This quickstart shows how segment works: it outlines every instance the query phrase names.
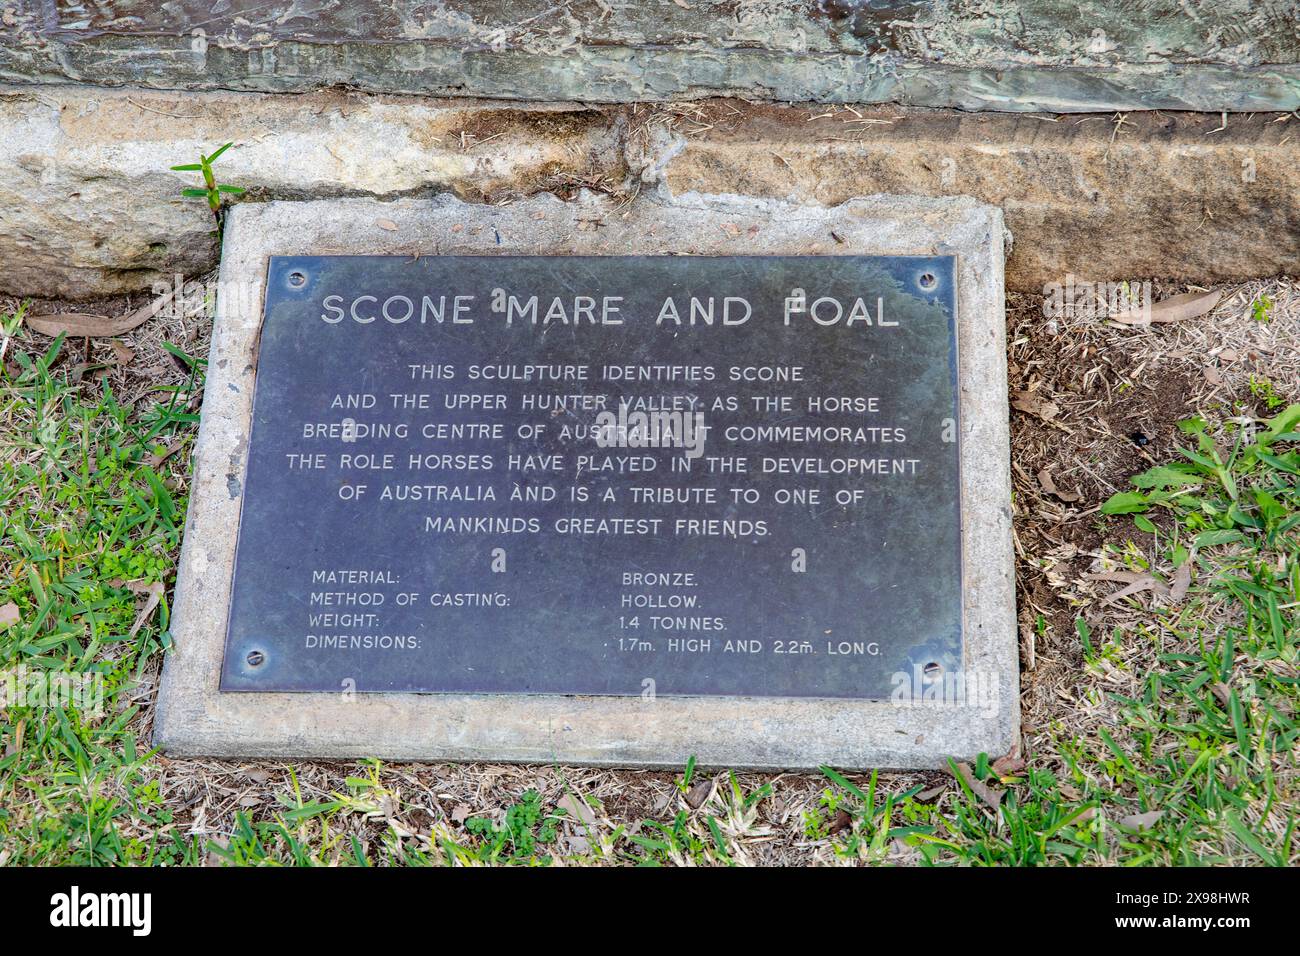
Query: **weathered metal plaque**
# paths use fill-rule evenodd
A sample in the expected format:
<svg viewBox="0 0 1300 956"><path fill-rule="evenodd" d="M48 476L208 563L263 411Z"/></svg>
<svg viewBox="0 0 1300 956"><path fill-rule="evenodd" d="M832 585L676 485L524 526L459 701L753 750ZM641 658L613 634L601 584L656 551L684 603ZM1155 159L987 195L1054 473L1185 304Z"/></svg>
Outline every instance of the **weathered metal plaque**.
<svg viewBox="0 0 1300 956"><path fill-rule="evenodd" d="M221 686L225 691L316 691L888 698L894 686L962 667L962 619L954 270L953 257L492 257L273 257L270 262L247 467L241 515Z"/></svg>

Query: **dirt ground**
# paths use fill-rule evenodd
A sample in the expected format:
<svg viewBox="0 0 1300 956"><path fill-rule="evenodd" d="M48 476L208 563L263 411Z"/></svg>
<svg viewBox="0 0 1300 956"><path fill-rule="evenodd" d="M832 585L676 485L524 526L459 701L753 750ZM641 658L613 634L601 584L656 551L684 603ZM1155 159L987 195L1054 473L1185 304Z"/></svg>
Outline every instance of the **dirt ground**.
<svg viewBox="0 0 1300 956"><path fill-rule="evenodd" d="M1085 737L1112 721L1110 692L1128 689L1145 664L1137 659L1130 670L1085 669L1075 621L1082 616L1097 634L1143 614L1128 604L1102 604L1117 585L1085 577L1107 566L1103 544L1122 543L1124 530L1098 513L1100 505L1135 473L1174 457L1181 437L1175 423L1196 414L1249 420L1268 416L1270 399L1300 401L1300 282L1274 278L1230 286L1210 315L1142 328L1086 319L1044 317L1039 296L1012 295L1007 302L1018 605L1021 627L1024 758L1050 769L1064 766L1057 744L1063 735ZM642 820L670 818L679 806L703 804L713 788L730 786L726 774L697 774L698 785L684 796L677 787L679 773L540 766L384 764L378 772L383 794L369 811L348 815L345 827L367 845L392 827L419 836L439 824L456 834L469 816L500 816L528 790L537 789L546 807L560 805L570 791L599 801L596 826L639 828ZM256 818L283 809L275 798L295 786L306 799L325 799L346 789L345 777L368 777L369 768L352 763L170 759L156 759L157 776L177 832L226 840L238 810ZM723 829L740 863L789 864L845 862L827 835L810 834L805 814L817 811L830 781L820 774L739 774L736 781L745 794L771 783L773 791L750 819L723 819ZM130 400L144 401L163 384L183 384L186 370L162 345L164 339L200 355L206 349L207 320L201 311L165 320L153 320L122 338L132 357L95 372ZM879 789L894 792L922 783L937 801L954 780L946 772L880 774ZM156 657L134 699L144 707L135 724L145 740L161 659ZM560 848L580 856L589 850L589 834L570 822L560 828ZM77 345L87 366L116 359L110 342ZM78 310L121 315L145 300L78 304ZM189 465L183 452L169 461L172 482L185 483ZM914 862L915 851L896 839L887 852L893 862ZM1253 304L1266 295L1274 304L1268 322L1253 314ZM1156 298L1189 290L1155 281ZM31 313L58 311L62 303L36 302Z"/></svg>

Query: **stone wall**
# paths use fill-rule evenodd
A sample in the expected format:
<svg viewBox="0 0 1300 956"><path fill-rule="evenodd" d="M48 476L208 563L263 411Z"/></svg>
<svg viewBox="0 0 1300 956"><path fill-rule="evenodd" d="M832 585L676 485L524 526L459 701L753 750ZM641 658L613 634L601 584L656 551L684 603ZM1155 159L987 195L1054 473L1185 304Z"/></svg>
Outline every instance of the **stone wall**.
<svg viewBox="0 0 1300 956"><path fill-rule="evenodd" d="M213 221L203 202L179 197L195 175L168 170L228 141L236 143L217 163L222 180L249 189L241 201L346 196L393 198L450 193L473 202L503 203L542 191L569 198L583 189L606 193L621 202L641 193L739 193L830 205L873 193L969 195L1002 208L1015 241L1006 264L1009 287L1031 290L1069 274L1100 280L1152 276L1209 280L1300 272L1300 118L1288 115L1132 114L1123 118L1072 114L976 114L891 107L773 106L726 100L659 106L534 105L370 95L327 91L295 96L224 93L185 94L53 85L0 89L0 292L73 298L144 289L161 276L205 273L217 260Z"/></svg>
<svg viewBox="0 0 1300 956"><path fill-rule="evenodd" d="M604 103L737 96L753 100L879 103L1008 111L1221 110L1292 110L1300 107L1300 0L510 0L168 0L0 0L0 82L65 82L172 89L301 92L336 84L376 92Z"/></svg>

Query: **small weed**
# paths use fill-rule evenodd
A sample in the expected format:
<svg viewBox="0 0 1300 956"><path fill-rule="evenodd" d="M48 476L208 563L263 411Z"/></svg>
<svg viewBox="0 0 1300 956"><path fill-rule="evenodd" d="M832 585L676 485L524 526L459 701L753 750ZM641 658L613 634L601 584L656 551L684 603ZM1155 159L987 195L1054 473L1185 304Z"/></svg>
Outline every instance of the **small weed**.
<svg viewBox="0 0 1300 956"><path fill-rule="evenodd" d="M1268 295L1261 295L1258 299L1254 300L1251 307L1253 320L1257 322L1264 323L1270 321L1271 317L1271 313L1274 306L1274 302Z"/></svg>
<svg viewBox="0 0 1300 956"><path fill-rule="evenodd" d="M1252 395L1265 402L1269 411L1273 411L1285 404L1286 400L1282 395L1278 394L1273 383L1266 378L1251 375L1249 381L1249 388Z"/></svg>
<svg viewBox="0 0 1300 956"><path fill-rule="evenodd" d="M475 853L478 859L487 862L526 863L550 864L551 856L539 852L539 848L555 842L557 827L563 819L564 810L557 813L545 813L539 793L531 789L523 794L521 801L506 809L503 823L499 826L489 817L472 817L465 821L465 829L482 841Z"/></svg>
<svg viewBox="0 0 1300 956"><path fill-rule="evenodd" d="M213 168L215 162L234 143L228 142L209 155L200 154L199 163L172 165L171 170L181 172L200 172L203 182L203 188L186 187L182 191L182 197L204 199L213 215L220 233L223 222L223 195L240 195L245 191L243 188L217 182Z"/></svg>

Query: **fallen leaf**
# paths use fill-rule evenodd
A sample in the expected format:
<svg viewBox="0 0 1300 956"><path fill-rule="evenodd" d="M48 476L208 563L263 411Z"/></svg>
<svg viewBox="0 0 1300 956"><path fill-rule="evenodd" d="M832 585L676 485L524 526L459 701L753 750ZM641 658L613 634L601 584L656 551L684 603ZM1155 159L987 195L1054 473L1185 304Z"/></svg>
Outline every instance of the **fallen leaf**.
<svg viewBox="0 0 1300 956"><path fill-rule="evenodd" d="M416 833L429 833L436 820L431 811L424 807L413 807L408 812L408 818L412 827Z"/></svg>
<svg viewBox="0 0 1300 956"><path fill-rule="evenodd" d="M1025 768L1026 762L1022 757L1015 753L1010 753L993 761L991 766L993 770L999 777L1016 774Z"/></svg>
<svg viewBox="0 0 1300 956"><path fill-rule="evenodd" d="M20 612L16 603L11 602L0 606L0 630L12 625L18 623L20 619Z"/></svg>
<svg viewBox="0 0 1300 956"><path fill-rule="evenodd" d="M972 792L996 812L999 806L1003 795L1003 791L991 788L982 781L976 779L968 764L960 761L956 766L956 771L955 775L962 779Z"/></svg>
<svg viewBox="0 0 1300 956"><path fill-rule="evenodd" d="M7 758L20 751L23 743L25 728L25 718L19 718L16 723L13 734L9 741L7 742L4 755Z"/></svg>
<svg viewBox="0 0 1300 956"><path fill-rule="evenodd" d="M471 815L471 811L470 807L464 804L459 804L453 808L450 816L453 823L458 825L463 824L466 819Z"/></svg>
<svg viewBox="0 0 1300 956"><path fill-rule="evenodd" d="M1012 394L1011 398L1012 406L1021 411L1035 416L1045 421L1049 421L1058 415L1060 410L1058 406L1052 402L1043 398L1036 393L1021 391Z"/></svg>
<svg viewBox="0 0 1300 956"><path fill-rule="evenodd" d="M938 785L922 791L917 794L914 799L919 802L926 803L932 802L948 790L948 786L945 782Z"/></svg>
<svg viewBox="0 0 1300 956"><path fill-rule="evenodd" d="M584 837L576 835L566 836L567 848L569 853L581 856L590 853L590 842Z"/></svg>
<svg viewBox="0 0 1300 956"><path fill-rule="evenodd" d="M134 351L124 344L114 338L110 344L115 357L116 362L119 367L123 367L130 364L135 356Z"/></svg>
<svg viewBox="0 0 1300 956"><path fill-rule="evenodd" d="M1164 810L1155 810L1127 816L1118 821L1120 826L1140 831L1150 829L1164 814Z"/></svg>
<svg viewBox="0 0 1300 956"><path fill-rule="evenodd" d="M1168 587L1152 575L1144 575L1119 591L1111 595L1102 602L1102 606L1113 604L1128 596L1148 590L1163 596L1168 594Z"/></svg>
<svg viewBox="0 0 1300 956"><path fill-rule="evenodd" d="M1059 489L1055 484L1049 468L1045 468L1039 472L1037 477L1040 485L1046 493L1054 496L1067 503L1077 502L1081 499L1081 495L1074 492L1066 492Z"/></svg>
<svg viewBox="0 0 1300 956"><path fill-rule="evenodd" d="M52 337L64 333L73 338L88 337L119 336L136 328L155 315L171 300L174 294L174 290L157 297L148 304L125 316L111 318L83 313L58 313L27 317L25 321L27 326L37 332Z"/></svg>
<svg viewBox="0 0 1300 956"><path fill-rule="evenodd" d="M1197 317L1211 311L1218 303L1223 294L1220 290L1208 292L1191 292L1175 295L1154 304L1149 310L1138 309L1110 316L1111 320L1130 325L1146 325L1152 323L1169 323Z"/></svg>
<svg viewBox="0 0 1300 956"><path fill-rule="evenodd" d="M163 447L162 451L150 454L145 460L145 464L152 469L156 469L168 458L175 453L182 447L184 443L183 439L177 439Z"/></svg>
<svg viewBox="0 0 1300 956"><path fill-rule="evenodd" d="M1180 604L1184 599L1190 586L1192 571L1192 560L1190 555L1176 570L1173 578L1169 596L1171 603Z"/></svg>
<svg viewBox="0 0 1300 956"><path fill-rule="evenodd" d="M144 606L139 613L128 634L128 639L133 639L158 605L164 592L164 585L160 582L146 584L139 582L128 582L126 586L135 593L148 595Z"/></svg>
<svg viewBox="0 0 1300 956"><path fill-rule="evenodd" d="M558 807L566 812L570 818L585 825L591 825L595 820L595 812L585 800L572 793L566 793L558 803Z"/></svg>
<svg viewBox="0 0 1300 956"><path fill-rule="evenodd" d="M713 784L712 780L705 779L698 782L692 786L685 796L686 802L693 808L698 809L705 803L712 789Z"/></svg>

